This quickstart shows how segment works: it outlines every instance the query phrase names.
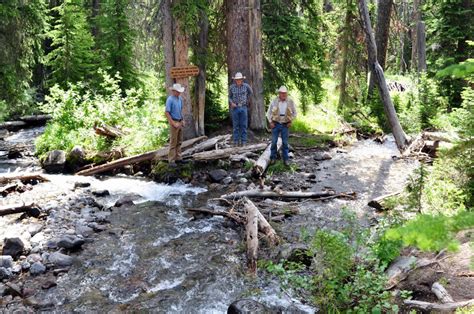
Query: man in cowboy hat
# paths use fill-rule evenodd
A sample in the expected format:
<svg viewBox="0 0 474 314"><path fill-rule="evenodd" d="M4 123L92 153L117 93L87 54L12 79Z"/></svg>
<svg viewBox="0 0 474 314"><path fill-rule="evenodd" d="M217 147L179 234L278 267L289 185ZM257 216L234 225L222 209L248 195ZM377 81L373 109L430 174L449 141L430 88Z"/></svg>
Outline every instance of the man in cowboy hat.
<svg viewBox="0 0 474 314"><path fill-rule="evenodd" d="M244 146L247 142L248 112L248 108L250 105L250 99L253 92L249 84L242 82L246 78L238 71L234 77L233 76L234 83L230 85L229 90L229 98L230 110L232 119L233 127L233 139L234 145Z"/></svg>
<svg viewBox="0 0 474 314"><path fill-rule="evenodd" d="M185 88L179 84L174 84L170 87L171 91L171 95L166 99L166 105L165 114L169 123L170 127L170 141L168 159L170 165L174 165L178 162L181 162L181 147L183 136L183 127L185 126L185 122L183 118L183 100L180 95L184 90Z"/></svg>
<svg viewBox="0 0 474 314"><path fill-rule="evenodd" d="M288 141L289 129L294 118L296 118L296 107L294 101L290 98L288 98L288 92L286 86L281 86L278 91L279 95L271 102L266 115L272 130L272 139L270 161L271 164L275 163L277 152L277 144L278 138L281 134L282 142L282 155L285 166L288 166L289 162L288 150Z"/></svg>

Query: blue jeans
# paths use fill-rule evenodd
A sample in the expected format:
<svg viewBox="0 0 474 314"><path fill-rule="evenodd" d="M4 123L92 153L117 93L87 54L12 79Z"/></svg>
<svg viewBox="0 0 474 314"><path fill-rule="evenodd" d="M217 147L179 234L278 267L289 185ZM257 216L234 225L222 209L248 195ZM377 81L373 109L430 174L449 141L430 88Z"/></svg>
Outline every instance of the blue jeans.
<svg viewBox="0 0 474 314"><path fill-rule="evenodd" d="M237 107L232 110L233 134L233 140L235 144L241 143L245 144L247 141L248 114L247 105L241 107Z"/></svg>
<svg viewBox="0 0 474 314"><path fill-rule="evenodd" d="M271 152L270 159L275 160L277 156L277 146L278 138L281 133L282 143L282 156L284 161L288 161L289 157L288 155L289 151L288 144L288 139L289 133L288 128L286 124L276 123L275 121L275 126L272 130L272 137Z"/></svg>

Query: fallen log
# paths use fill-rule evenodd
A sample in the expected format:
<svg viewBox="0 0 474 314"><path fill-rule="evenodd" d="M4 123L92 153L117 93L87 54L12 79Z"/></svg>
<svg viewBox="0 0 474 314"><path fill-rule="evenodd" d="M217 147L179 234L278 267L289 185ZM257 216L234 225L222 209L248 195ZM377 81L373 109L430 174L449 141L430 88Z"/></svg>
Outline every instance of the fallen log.
<svg viewBox="0 0 474 314"><path fill-rule="evenodd" d="M188 149L182 153L183 158L184 157L188 157L194 154L201 152L210 150L215 148L218 143L222 141L226 141L230 139L232 135L220 135L222 136L218 136L211 138L207 139L207 140L200 143L193 147Z"/></svg>
<svg viewBox="0 0 474 314"><path fill-rule="evenodd" d="M455 135L451 135L443 132L429 132L425 131L424 133L423 131L422 137L427 140L435 141L439 141L451 143L460 139L459 138Z"/></svg>
<svg viewBox="0 0 474 314"><path fill-rule="evenodd" d="M257 267L258 247L258 209L254 206L246 207L247 211L246 235L247 251L247 263L250 273L256 274Z"/></svg>
<svg viewBox="0 0 474 314"><path fill-rule="evenodd" d="M15 183L11 184L7 184L6 186L0 187L0 194L2 197L6 197L8 194L12 193L12 192L17 190L19 186L19 184Z"/></svg>
<svg viewBox="0 0 474 314"><path fill-rule="evenodd" d="M23 128L27 127L27 123L23 121L9 121L1 123L0 124L0 129L5 129L9 131L17 131Z"/></svg>
<svg viewBox="0 0 474 314"><path fill-rule="evenodd" d="M49 182L49 180L40 174L30 173L26 173L28 174L18 174L10 175L0 176L0 184L5 184L14 181L18 180L25 184L32 181L45 182Z"/></svg>
<svg viewBox="0 0 474 314"><path fill-rule="evenodd" d="M398 195L402 193L402 191L397 191L392 193L380 196L368 202L368 206L369 206L376 209L377 210L381 211L386 209L383 204L383 201L387 199L388 198Z"/></svg>
<svg viewBox="0 0 474 314"><path fill-rule="evenodd" d="M161 157L167 156L169 151L169 147L165 147L158 150L152 151L145 153L112 161L108 163L101 165L82 170L76 173L76 175L81 175L86 176L95 174L100 173L122 167L127 165L134 164L155 159L159 159ZM203 136L195 138L182 142L182 148L186 148L191 146L207 138L206 136Z"/></svg>
<svg viewBox="0 0 474 314"><path fill-rule="evenodd" d="M447 312L451 312L463 307L474 306L474 299L465 301L446 303L442 304L426 302L422 301L412 300L404 300L405 305L410 308L414 308L426 311L431 311L431 310Z"/></svg>
<svg viewBox="0 0 474 314"><path fill-rule="evenodd" d="M94 130L97 135L105 136L110 138L113 139L123 136L124 134L121 130L115 127L110 126L103 124L100 126L94 126Z"/></svg>
<svg viewBox="0 0 474 314"><path fill-rule="evenodd" d="M280 240L278 236L273 228L268 222L258 209L253 202L246 197L243 198L244 205L248 213L250 210L255 211L256 211L258 218L258 228L268 239L270 243L270 244L275 245L273 244L278 244Z"/></svg>
<svg viewBox="0 0 474 314"><path fill-rule="evenodd" d="M32 126L43 125L52 118L51 115L45 114L41 115L29 115L20 117L20 120Z"/></svg>
<svg viewBox="0 0 474 314"><path fill-rule="evenodd" d="M342 193L336 194L333 192L311 192L289 191L282 191L278 192L270 191L252 190L243 191L235 192L223 195L221 198L230 199L245 197L252 198L276 198L299 199L304 198L321 199L334 198L338 197L345 198L349 198L353 199L355 197L355 193Z"/></svg>
<svg viewBox="0 0 474 314"><path fill-rule="evenodd" d="M240 147L235 147L210 151L202 152L194 154L191 157L195 160L199 160L203 161L208 160L214 160L219 159L228 158L232 155L237 155L242 154L248 152L260 151L266 148L267 144L256 144Z"/></svg>
<svg viewBox="0 0 474 314"><path fill-rule="evenodd" d="M442 303L452 303L455 301L454 300L450 294L448 292L439 282L434 282L431 288L431 290L437 297L441 302Z"/></svg>
<svg viewBox="0 0 474 314"><path fill-rule="evenodd" d="M4 216L14 214L22 213L26 213L30 216L34 217L38 217L40 215L40 211L38 206L34 203L31 203L27 205L23 204L0 206L0 216Z"/></svg>
<svg viewBox="0 0 474 314"><path fill-rule="evenodd" d="M220 216L228 218L233 220L240 224L245 224L245 217L243 217L237 213L235 212L232 213L224 211L217 211L211 210L204 208L188 208L187 210L190 212L207 214L209 215Z"/></svg>
<svg viewBox="0 0 474 314"><path fill-rule="evenodd" d="M260 156L254 165L252 169L252 172L255 177L259 178L263 176L263 175L270 163L271 148L271 144L269 144L262 154ZM278 138L277 145L277 151L281 150L282 142L281 138Z"/></svg>

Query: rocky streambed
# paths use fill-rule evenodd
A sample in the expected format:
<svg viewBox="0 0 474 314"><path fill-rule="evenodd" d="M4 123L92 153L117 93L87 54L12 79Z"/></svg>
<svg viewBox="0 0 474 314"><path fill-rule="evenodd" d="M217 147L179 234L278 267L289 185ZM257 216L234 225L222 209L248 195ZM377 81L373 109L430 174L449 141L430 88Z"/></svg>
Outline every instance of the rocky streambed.
<svg viewBox="0 0 474 314"><path fill-rule="evenodd" d="M208 200L230 191L248 189L258 184L244 168L221 161L219 171L200 169L192 181L193 185L178 182L172 185L159 184L142 177L121 176L96 178L61 175L44 175L50 181L29 186L23 193L11 193L0 201L0 205L34 202L41 208L41 215L37 218L19 214L0 217L0 237L4 256L0 258L0 308L7 311L22 310L26 311L47 310L90 312L95 311L123 311L148 310L162 312L224 313L235 300L252 299L277 312L293 312L311 313L318 310L301 303L279 286L278 282L264 271L259 271L257 279L246 274L243 228L221 217L193 216L185 209L210 206ZM264 200L259 204L279 210L283 207L293 209L295 214L272 223L284 242L281 246L263 252L261 258L276 258L300 239L302 228L310 231L320 228L338 229L345 223L343 207L352 208L364 222L374 213L366 206L369 199L401 188L407 177L416 166L416 162L400 159L394 141L390 139L382 145L366 139L349 147L295 152L294 170L273 175L266 180L273 189L281 187L286 190L356 192L356 200L336 199L332 200L283 203L272 200ZM0 160L0 172L39 170L36 160L27 155L13 161L5 159ZM6 138L6 142L14 140L30 145L41 128L13 134Z"/></svg>

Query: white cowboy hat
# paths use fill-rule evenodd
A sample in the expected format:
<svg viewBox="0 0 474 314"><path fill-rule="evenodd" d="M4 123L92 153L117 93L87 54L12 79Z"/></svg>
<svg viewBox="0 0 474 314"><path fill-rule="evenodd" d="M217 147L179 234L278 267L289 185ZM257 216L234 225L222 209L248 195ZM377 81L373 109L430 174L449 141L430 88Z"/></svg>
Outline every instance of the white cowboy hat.
<svg viewBox="0 0 474 314"><path fill-rule="evenodd" d="M241 74L243 73L240 72L237 72L235 76L232 78L235 80L239 80L247 78Z"/></svg>
<svg viewBox="0 0 474 314"><path fill-rule="evenodd" d="M178 83L174 83L172 87L170 87L171 90L178 91L180 93L184 92L185 88L184 86L180 86L182 85Z"/></svg>
<svg viewBox="0 0 474 314"><path fill-rule="evenodd" d="M286 87L287 86L280 86L280 88L278 90L279 93L287 93L288 91Z"/></svg>

